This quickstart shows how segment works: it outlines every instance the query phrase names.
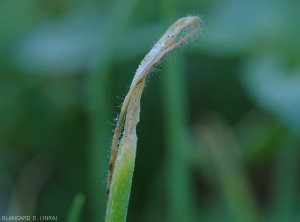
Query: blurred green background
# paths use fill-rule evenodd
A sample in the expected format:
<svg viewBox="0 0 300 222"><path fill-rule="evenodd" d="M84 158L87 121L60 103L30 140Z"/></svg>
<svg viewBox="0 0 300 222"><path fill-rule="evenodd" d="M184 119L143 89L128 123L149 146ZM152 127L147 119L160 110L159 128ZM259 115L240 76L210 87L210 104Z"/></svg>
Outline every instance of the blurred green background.
<svg viewBox="0 0 300 222"><path fill-rule="evenodd" d="M107 177L99 170L107 168L110 143L115 118L138 64L167 28L180 17L190 14L204 16L199 40L182 49L179 55L171 56L170 61L159 74L150 78L141 103L141 118L137 129L139 138L135 171L127 221L183 221L256 221L300 221L300 142L300 1L292 0L224 0L183 1L93 0L0 0L0 216L27 215L57 215L59 221L104 221L106 183L100 182Z"/></svg>

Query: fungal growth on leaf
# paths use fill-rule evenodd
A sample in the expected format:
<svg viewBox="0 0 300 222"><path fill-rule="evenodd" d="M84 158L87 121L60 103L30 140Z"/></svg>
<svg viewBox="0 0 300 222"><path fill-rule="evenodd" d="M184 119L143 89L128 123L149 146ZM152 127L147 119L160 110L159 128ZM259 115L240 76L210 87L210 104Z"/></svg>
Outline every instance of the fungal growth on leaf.
<svg viewBox="0 0 300 222"><path fill-rule="evenodd" d="M108 206L107 213L107 218L110 210L113 210L113 207L119 203L111 197L113 192L120 192L124 189L128 189L130 194L131 180L133 173L135 158L137 140L136 127L139 121L140 105L140 99L145 85L145 81L147 77L156 70L161 68L167 54L175 50L175 51L189 40L199 29L201 21L200 17L194 16L188 16L178 20L167 30L141 62L137 70L130 86L129 92L127 94L122 105L112 140L107 187L107 196L106 198ZM122 173L131 175L128 187L125 188L126 184L121 184L120 179L125 175L118 175ZM129 198L129 194L118 199L118 202ZM130 172L124 172L127 167ZM123 125L125 127L122 134Z"/></svg>

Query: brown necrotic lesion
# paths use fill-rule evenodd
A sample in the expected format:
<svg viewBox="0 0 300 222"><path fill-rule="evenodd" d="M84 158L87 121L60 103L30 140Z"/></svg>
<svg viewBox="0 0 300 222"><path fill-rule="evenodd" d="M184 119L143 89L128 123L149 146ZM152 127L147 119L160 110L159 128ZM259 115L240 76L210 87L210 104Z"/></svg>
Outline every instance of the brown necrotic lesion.
<svg viewBox="0 0 300 222"><path fill-rule="evenodd" d="M139 66L131 84L129 91L124 100L118 120L112 141L111 152L109 167L107 187L107 195L106 200L108 201L112 179L118 151L122 145L119 141L124 124L124 130L123 137L132 137L135 141L132 142L137 143L136 126L139 122L140 104L140 100L147 76L157 72L157 70L162 69L162 64L166 61L166 55L174 50L178 50L178 48L189 40L198 30L200 26L200 18L196 16L189 16L177 20L164 34L145 57Z"/></svg>

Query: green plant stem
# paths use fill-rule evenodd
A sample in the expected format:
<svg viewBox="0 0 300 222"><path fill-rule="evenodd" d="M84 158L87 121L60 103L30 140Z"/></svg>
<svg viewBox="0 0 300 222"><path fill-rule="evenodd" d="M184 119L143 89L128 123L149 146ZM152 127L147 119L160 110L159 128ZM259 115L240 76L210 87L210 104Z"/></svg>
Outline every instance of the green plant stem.
<svg viewBox="0 0 300 222"><path fill-rule="evenodd" d="M110 197L107 208L106 218L106 222L125 222L126 220L128 208L130 194L133 174L135 162L136 152L136 144L137 138L127 138L120 142L126 144L122 147L119 148L124 151L122 157L116 162L115 167L115 174L112 180L110 191Z"/></svg>
<svg viewBox="0 0 300 222"><path fill-rule="evenodd" d="M128 208L132 182L136 153L137 142L136 127L139 121L140 111L140 99L144 88L144 84L145 80L143 80L135 86L132 95L130 96L130 100L127 111L125 124L124 129L124 134L120 142L117 155L117 160L114 165L114 172L110 186L108 190L109 191L109 195L106 218L106 222L125 222L126 220Z"/></svg>

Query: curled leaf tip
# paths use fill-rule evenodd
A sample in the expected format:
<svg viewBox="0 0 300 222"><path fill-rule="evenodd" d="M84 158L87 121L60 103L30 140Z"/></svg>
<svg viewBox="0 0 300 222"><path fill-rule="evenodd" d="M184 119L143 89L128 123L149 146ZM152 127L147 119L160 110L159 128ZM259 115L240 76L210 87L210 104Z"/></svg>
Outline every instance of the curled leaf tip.
<svg viewBox="0 0 300 222"><path fill-rule="evenodd" d="M197 16L187 16L178 20L171 26L167 30L144 58L138 68L133 79L129 90L123 102L120 114L117 119L117 124L112 141L111 154L109 166L108 182L107 187L107 203L109 199L112 180L114 172L117 156L121 158L121 153L130 147L135 149L137 140L136 131L136 126L139 120L140 104L140 100L145 83L146 78L164 58L171 51L187 42L199 29L201 22L201 18ZM119 141L124 123L125 122L123 137L119 144ZM128 138L133 138L129 142ZM122 152L118 151L122 149Z"/></svg>

